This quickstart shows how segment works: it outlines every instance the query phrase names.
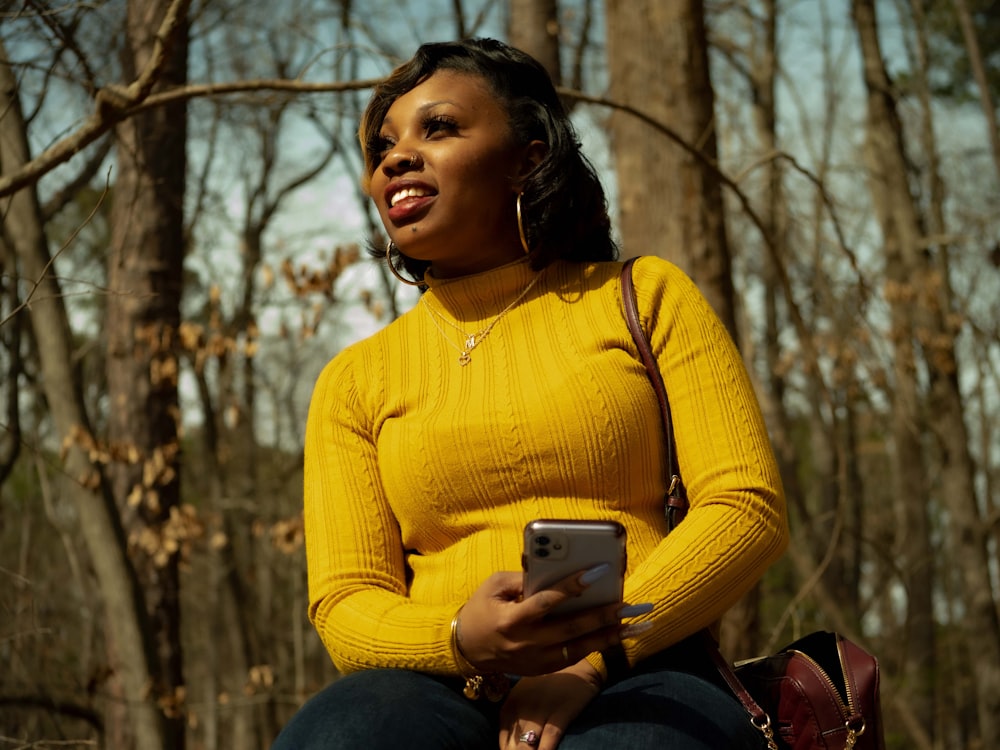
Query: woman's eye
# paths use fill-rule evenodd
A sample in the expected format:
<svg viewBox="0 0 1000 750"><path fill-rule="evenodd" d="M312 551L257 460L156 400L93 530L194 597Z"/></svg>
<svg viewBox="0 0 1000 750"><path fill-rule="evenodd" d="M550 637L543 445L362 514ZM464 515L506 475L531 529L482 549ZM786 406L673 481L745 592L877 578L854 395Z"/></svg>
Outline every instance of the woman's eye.
<svg viewBox="0 0 1000 750"><path fill-rule="evenodd" d="M427 120L425 124L425 129L428 135L432 135L443 132L448 133L454 132L458 126L457 122L452 118L444 116L436 116Z"/></svg>
<svg viewBox="0 0 1000 750"><path fill-rule="evenodd" d="M393 145L392 141L387 137L379 135L370 140L367 149L372 158L380 161L384 158Z"/></svg>

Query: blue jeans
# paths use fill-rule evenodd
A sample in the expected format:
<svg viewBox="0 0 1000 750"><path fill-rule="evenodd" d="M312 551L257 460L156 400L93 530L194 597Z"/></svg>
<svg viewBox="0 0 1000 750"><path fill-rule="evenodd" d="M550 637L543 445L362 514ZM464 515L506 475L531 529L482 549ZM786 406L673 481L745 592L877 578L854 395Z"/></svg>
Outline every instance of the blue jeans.
<svg viewBox="0 0 1000 750"><path fill-rule="evenodd" d="M499 745L499 704L465 699L456 681L403 670L377 669L355 673L339 679L309 700L283 729L270 750L470 750L496 750ZM740 703L715 679L714 668L707 660L691 670L690 654L682 656L678 665L676 647L641 664L621 680L605 688L567 730L559 750L607 750L612 747L633 750L758 750L764 747L760 732L752 727Z"/></svg>

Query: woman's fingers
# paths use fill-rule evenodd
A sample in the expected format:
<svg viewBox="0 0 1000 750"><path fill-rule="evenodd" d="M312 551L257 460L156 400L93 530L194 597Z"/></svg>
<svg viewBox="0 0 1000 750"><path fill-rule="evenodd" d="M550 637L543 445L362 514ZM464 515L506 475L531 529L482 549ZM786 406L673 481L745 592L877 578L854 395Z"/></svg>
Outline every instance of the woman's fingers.
<svg viewBox="0 0 1000 750"><path fill-rule="evenodd" d="M635 626L622 626L622 620L647 614L653 608L650 604L632 605L617 603L557 616L551 614L554 607L570 598L578 596L611 569L602 564L566 577L551 587L522 600L522 574L511 571L494 574L476 591L462 609L458 625L458 642L464 657L479 669L525 675L536 675L558 670L575 663L591 652L603 650L639 633Z"/></svg>
<svg viewBox="0 0 1000 750"><path fill-rule="evenodd" d="M619 603L554 617L544 617L535 623L536 636L539 642L559 643L578 640L592 634L598 634L605 630L609 630L620 637L633 637L643 631L626 630L621 626L622 620L642 616L652 611L654 605L647 603L632 606Z"/></svg>
<svg viewBox="0 0 1000 750"><path fill-rule="evenodd" d="M601 563L589 569L575 573L564 578L551 586L525 598L524 602L535 609L539 616L545 616L556 606L568 600L579 596L591 586L611 571L611 566L607 563Z"/></svg>

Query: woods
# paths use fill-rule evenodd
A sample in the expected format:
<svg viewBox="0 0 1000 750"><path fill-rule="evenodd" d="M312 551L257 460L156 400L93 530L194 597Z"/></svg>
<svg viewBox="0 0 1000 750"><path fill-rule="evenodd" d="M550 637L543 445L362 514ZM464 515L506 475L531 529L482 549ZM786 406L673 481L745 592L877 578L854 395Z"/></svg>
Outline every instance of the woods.
<svg viewBox="0 0 1000 750"><path fill-rule="evenodd" d="M221 0L141 0L59 5L28 0L0 6L0 747L264 748L300 703L337 675L307 620L301 512L302 434L311 386L320 369L341 347L385 324L416 300L365 257L364 244L384 244L379 221L361 193L357 122L371 84L426 41L465 35L503 37L536 56L551 71L607 186L623 255L660 254L690 273L731 330L755 379L789 496L793 541L787 556L723 623L723 649L734 660L772 650L815 628L840 630L881 658L888 746L923 750L1000 747L1000 132L1000 4L995 0L532 0L401 3L299 0L278 4Z"/></svg>

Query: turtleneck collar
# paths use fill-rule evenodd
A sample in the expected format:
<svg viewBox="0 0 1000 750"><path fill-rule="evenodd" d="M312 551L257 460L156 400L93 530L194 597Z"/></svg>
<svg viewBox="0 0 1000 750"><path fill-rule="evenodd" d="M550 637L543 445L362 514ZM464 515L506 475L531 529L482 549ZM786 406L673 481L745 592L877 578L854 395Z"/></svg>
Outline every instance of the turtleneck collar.
<svg viewBox="0 0 1000 750"><path fill-rule="evenodd" d="M528 258L522 258L507 264L482 272L465 276L443 279L435 278L430 270L425 274L424 281L428 288L424 295L429 298L424 301L436 306L439 311L451 316L457 321L468 323L491 319L512 302L539 273L532 269ZM528 297L541 293L540 285L530 291Z"/></svg>

